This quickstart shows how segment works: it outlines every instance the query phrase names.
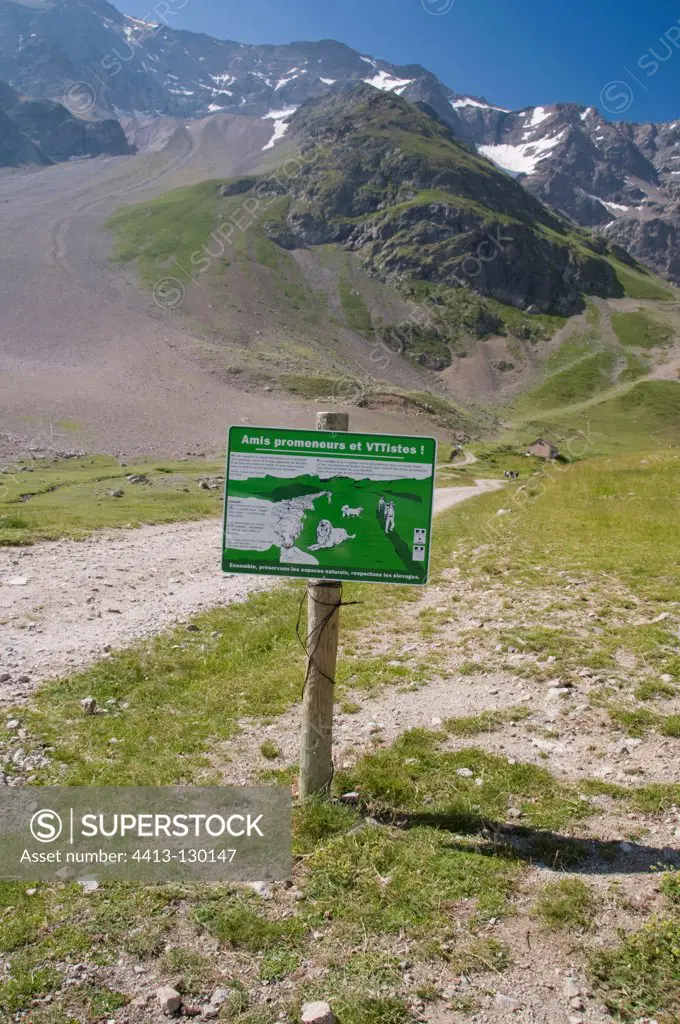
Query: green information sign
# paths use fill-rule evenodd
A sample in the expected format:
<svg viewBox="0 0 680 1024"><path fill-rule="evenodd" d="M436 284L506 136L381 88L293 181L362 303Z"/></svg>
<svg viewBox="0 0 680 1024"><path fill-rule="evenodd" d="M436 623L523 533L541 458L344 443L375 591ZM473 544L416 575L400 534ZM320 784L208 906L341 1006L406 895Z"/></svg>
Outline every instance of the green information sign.
<svg viewBox="0 0 680 1024"><path fill-rule="evenodd" d="M244 427L230 428L226 479L223 566L225 572L420 585L427 583L432 527L436 442L433 438Z"/></svg>

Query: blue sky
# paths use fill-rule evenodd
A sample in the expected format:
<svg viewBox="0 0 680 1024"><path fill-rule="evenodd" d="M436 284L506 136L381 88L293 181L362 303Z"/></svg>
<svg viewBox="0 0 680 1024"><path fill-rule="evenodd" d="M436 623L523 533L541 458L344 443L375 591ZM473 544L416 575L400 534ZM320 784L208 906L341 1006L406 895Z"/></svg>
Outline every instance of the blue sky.
<svg viewBox="0 0 680 1024"><path fill-rule="evenodd" d="M303 39L336 38L364 53L398 63L421 63L458 92L486 96L492 103L513 108L569 100L599 107L610 115L636 121L680 119L680 2L670 0L530 0L294 0L188 0L181 11L165 19L168 25L248 43L280 43ZM157 0L113 0L121 9L139 18L151 13ZM178 7L180 0L170 0L171 6Z"/></svg>

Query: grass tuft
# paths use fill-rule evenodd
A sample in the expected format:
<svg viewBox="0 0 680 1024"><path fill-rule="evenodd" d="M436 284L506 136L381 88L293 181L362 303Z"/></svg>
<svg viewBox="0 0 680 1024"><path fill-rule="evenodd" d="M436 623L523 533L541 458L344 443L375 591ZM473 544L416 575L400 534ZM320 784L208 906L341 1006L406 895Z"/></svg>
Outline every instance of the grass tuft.
<svg viewBox="0 0 680 1024"><path fill-rule="evenodd" d="M446 720L444 727L447 733L453 736L470 736L497 731L502 728L504 724L520 722L530 715L529 709L524 705L504 711L487 711L475 716L462 717Z"/></svg>
<svg viewBox="0 0 680 1024"><path fill-rule="evenodd" d="M238 902L234 897L219 895L213 900L200 905L195 912L195 918L198 924L219 941L229 943L232 948L245 950L253 953L276 949L293 948L299 944L304 933L304 927L298 919L272 919L260 913L246 903Z"/></svg>
<svg viewBox="0 0 680 1024"><path fill-rule="evenodd" d="M583 932L589 931L594 922L597 905L593 892L587 884L578 878L565 878L557 882L547 884L541 894L534 908L534 914L541 919L546 926L553 930L575 930Z"/></svg>
<svg viewBox="0 0 680 1024"><path fill-rule="evenodd" d="M198 952L188 949L177 947L167 951L160 961L161 970L172 979L173 986L183 994L195 995L203 991L216 980L217 975L214 965L210 959Z"/></svg>

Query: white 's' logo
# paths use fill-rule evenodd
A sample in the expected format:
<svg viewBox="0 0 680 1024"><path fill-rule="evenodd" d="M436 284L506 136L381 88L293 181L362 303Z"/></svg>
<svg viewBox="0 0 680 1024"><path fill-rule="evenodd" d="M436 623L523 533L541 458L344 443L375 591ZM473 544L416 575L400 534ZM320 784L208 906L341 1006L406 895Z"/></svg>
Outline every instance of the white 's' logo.
<svg viewBox="0 0 680 1024"><path fill-rule="evenodd" d="M38 842L45 843L50 843L58 839L62 831L62 821L59 815L51 810L45 809L35 813L32 817L30 823L30 830L32 835Z"/></svg>

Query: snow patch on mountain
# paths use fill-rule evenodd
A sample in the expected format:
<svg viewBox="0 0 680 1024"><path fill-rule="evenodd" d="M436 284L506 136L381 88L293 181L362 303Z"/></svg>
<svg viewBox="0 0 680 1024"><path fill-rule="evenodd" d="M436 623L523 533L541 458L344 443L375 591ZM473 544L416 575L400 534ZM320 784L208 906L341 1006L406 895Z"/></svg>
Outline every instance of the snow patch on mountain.
<svg viewBox="0 0 680 1024"><path fill-rule="evenodd" d="M212 74L208 77L210 77L212 81L221 86L225 88L232 84L236 81L235 77L227 74L217 75Z"/></svg>
<svg viewBox="0 0 680 1024"><path fill-rule="evenodd" d="M413 79L400 79L383 70L379 72L372 78L362 80L367 84L384 91L392 91L399 95L408 85L412 84Z"/></svg>
<svg viewBox="0 0 680 1024"><path fill-rule="evenodd" d="M289 82L294 80L302 74L306 74L307 70L296 67L289 71L286 75L279 80L274 87L275 91L281 88Z"/></svg>
<svg viewBox="0 0 680 1024"><path fill-rule="evenodd" d="M550 117L550 112L540 105L533 110L529 124L531 128L537 127Z"/></svg>
<svg viewBox="0 0 680 1024"><path fill-rule="evenodd" d="M135 18L129 15L125 15L125 18L139 28L144 29L149 29L154 30L160 27L159 23L151 22L140 19Z"/></svg>
<svg viewBox="0 0 680 1024"><path fill-rule="evenodd" d="M532 174L540 162L557 146L564 136L564 130L556 136L538 140L534 142L515 145L504 144L478 146L478 151L502 169L512 174Z"/></svg>
<svg viewBox="0 0 680 1024"><path fill-rule="evenodd" d="M599 200L609 211L616 212L627 212L633 207L629 206L607 201L601 199Z"/></svg>
<svg viewBox="0 0 680 1024"><path fill-rule="evenodd" d="M274 123L274 131L272 136L268 142L262 147L263 151L273 148L276 143L285 135L289 126L289 119L296 111L298 107L292 107L284 110L272 111L265 115L265 119L272 119Z"/></svg>
<svg viewBox="0 0 680 1024"><path fill-rule="evenodd" d="M508 113L507 109L492 105L470 97L462 97L449 101L453 109L461 109L467 107L472 107L481 109L494 110L499 112Z"/></svg>

